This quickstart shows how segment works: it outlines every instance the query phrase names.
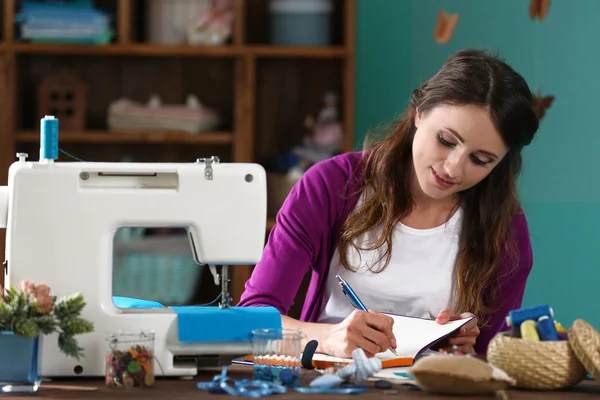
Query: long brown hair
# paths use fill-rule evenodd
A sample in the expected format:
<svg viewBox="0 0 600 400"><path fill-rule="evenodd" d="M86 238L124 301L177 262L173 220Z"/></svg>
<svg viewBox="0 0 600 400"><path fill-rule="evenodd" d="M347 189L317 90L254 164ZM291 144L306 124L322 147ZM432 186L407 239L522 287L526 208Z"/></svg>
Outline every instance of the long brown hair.
<svg viewBox="0 0 600 400"><path fill-rule="evenodd" d="M377 271L369 267L375 273L387 268L391 255L393 229L396 224L411 213L414 205L410 189L412 169L412 144L416 129L414 122L417 108L424 114L441 105L459 105L474 104L486 109L510 151L485 179L470 189L459 193L459 204L464 211L454 285L456 297L454 307L456 312L473 312L481 323L497 306L497 280L503 251L512 256L511 262L516 263L516 253L510 237L511 220L519 208L516 181L522 166L521 149L531 142L538 128L539 122L534 110L531 92L525 80L502 60L483 51L468 49L451 55L437 73L412 93L409 106L397 122L388 127L390 134L372 143L367 139L364 153L364 181L359 191L369 190L363 204L351 213L345 223L340 240L341 263L346 269L353 270L349 263L347 252L350 247L356 250L375 250L385 245ZM381 229L381 235L369 247L358 247L355 241L358 237L376 227Z"/></svg>

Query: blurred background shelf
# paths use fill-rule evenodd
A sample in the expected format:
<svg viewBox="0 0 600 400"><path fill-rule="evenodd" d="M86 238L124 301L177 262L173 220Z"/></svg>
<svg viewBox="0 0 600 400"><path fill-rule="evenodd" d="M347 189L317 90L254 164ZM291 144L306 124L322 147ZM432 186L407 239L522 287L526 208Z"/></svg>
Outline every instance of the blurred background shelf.
<svg viewBox="0 0 600 400"><path fill-rule="evenodd" d="M235 57L244 56L267 57L316 58L343 58L346 54L346 48L339 46L334 46L325 48L319 47L265 46L258 45L236 46L203 46L181 45L125 44L90 45L62 44L16 43L7 44L2 43L0 48L6 49L18 54L75 54L98 55L159 56L193 56L216 57Z"/></svg>
<svg viewBox="0 0 600 400"><path fill-rule="evenodd" d="M195 136L185 133L161 132L149 132L145 131L116 133L112 132L88 131L86 132L75 132L61 133L59 139L61 143L143 143L154 143L159 144L164 143L191 144L221 144L225 145L233 143L233 134L229 132L204 132ZM38 144L40 140L40 134L36 131L23 131L16 133L15 142L22 143L30 142Z"/></svg>
<svg viewBox="0 0 600 400"><path fill-rule="evenodd" d="M260 57L281 57L304 58L342 58L346 56L346 48L339 46L333 46L324 48L320 47L303 47L281 46L249 46L247 47L249 55L254 55Z"/></svg>
<svg viewBox="0 0 600 400"><path fill-rule="evenodd" d="M39 119L54 109L41 99L45 95L61 101L48 87L68 75L75 90L65 94L74 104L55 111L60 121L60 146L66 152L87 161L193 162L200 157L219 156L223 162L262 162L303 143L307 115L315 115L322 108L325 93L334 92L338 95L338 113L344 128L344 151L352 150L354 139L354 92L355 0L332 0L333 8L328 20L331 29L325 44L281 44L274 39L268 0L233 0L233 21L229 38L219 45L189 45L183 37L173 39L164 24L173 22L174 18L161 9L152 9L170 2L163 0L95 0L95 8L108 16L107 30L113 34L101 44L67 44L56 41L32 42L21 38L22 28L16 18L22 10L20 0L3 0L0 9L0 167L4 172L1 184L7 184L7 171L17 152L27 152L35 160L39 151ZM144 107L158 97L163 105L185 105L193 96L202 108L218 114L218 123L196 134L154 129L123 130L110 126L110 109L123 99ZM193 302L202 303L212 300L217 292L206 268ZM233 268L231 292L237 302L253 266ZM275 224L275 215L269 215L266 225L265 239ZM80 122L66 123L74 115L80 116ZM61 153L59 161L72 161L66 154ZM0 232L0 252L4 242L4 230ZM209 4L210 0L198 0L194 5Z"/></svg>
<svg viewBox="0 0 600 400"><path fill-rule="evenodd" d="M182 56L188 55L195 56L231 57L243 54L243 49L239 47L229 46L203 46L135 44L130 45L126 44L90 45L66 44L50 44L28 43L14 43L8 45L8 49L17 53L54 54L77 54L100 55L112 55L169 56L173 55Z"/></svg>

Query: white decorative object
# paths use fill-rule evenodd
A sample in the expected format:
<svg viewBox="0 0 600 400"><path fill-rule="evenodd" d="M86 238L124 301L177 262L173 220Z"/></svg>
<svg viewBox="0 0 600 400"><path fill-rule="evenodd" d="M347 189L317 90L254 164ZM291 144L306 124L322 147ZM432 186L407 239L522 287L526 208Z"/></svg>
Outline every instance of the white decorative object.
<svg viewBox="0 0 600 400"><path fill-rule="evenodd" d="M164 133L172 132L179 133L199 134L216 128L221 121L217 111L203 105L195 95L189 95L186 99L186 105L177 105L163 104L159 95L153 94L145 105L125 98L116 100L109 105L107 116L107 124L110 131L122 133L133 132L135 133L157 131Z"/></svg>
<svg viewBox="0 0 600 400"><path fill-rule="evenodd" d="M188 27L196 22L204 15L210 12L212 8L212 4L211 0L151 0L146 2L148 7L147 16L147 32L148 42L153 44L174 45L187 44Z"/></svg>

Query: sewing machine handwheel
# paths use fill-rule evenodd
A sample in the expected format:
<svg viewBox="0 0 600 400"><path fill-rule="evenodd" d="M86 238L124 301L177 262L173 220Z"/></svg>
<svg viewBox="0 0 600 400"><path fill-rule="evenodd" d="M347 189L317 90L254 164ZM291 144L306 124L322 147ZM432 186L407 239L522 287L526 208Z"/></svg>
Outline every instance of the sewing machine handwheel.
<svg viewBox="0 0 600 400"><path fill-rule="evenodd" d="M306 345L302 354L302 361L301 359L302 366L306 369L314 369L314 367L312 363L312 360L318 346L318 342L315 340L310 340Z"/></svg>

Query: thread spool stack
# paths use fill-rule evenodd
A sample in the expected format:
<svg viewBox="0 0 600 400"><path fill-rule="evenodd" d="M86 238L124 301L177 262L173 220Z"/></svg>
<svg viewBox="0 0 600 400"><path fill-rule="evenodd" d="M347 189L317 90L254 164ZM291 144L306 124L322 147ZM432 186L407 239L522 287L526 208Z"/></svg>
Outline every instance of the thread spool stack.
<svg viewBox="0 0 600 400"><path fill-rule="evenodd" d="M567 340L567 334L565 329L557 321L553 320L554 313L552 308L545 304L532 307L524 308L510 311L506 319L507 324L511 328L511 337L537 341L550 341Z"/></svg>

